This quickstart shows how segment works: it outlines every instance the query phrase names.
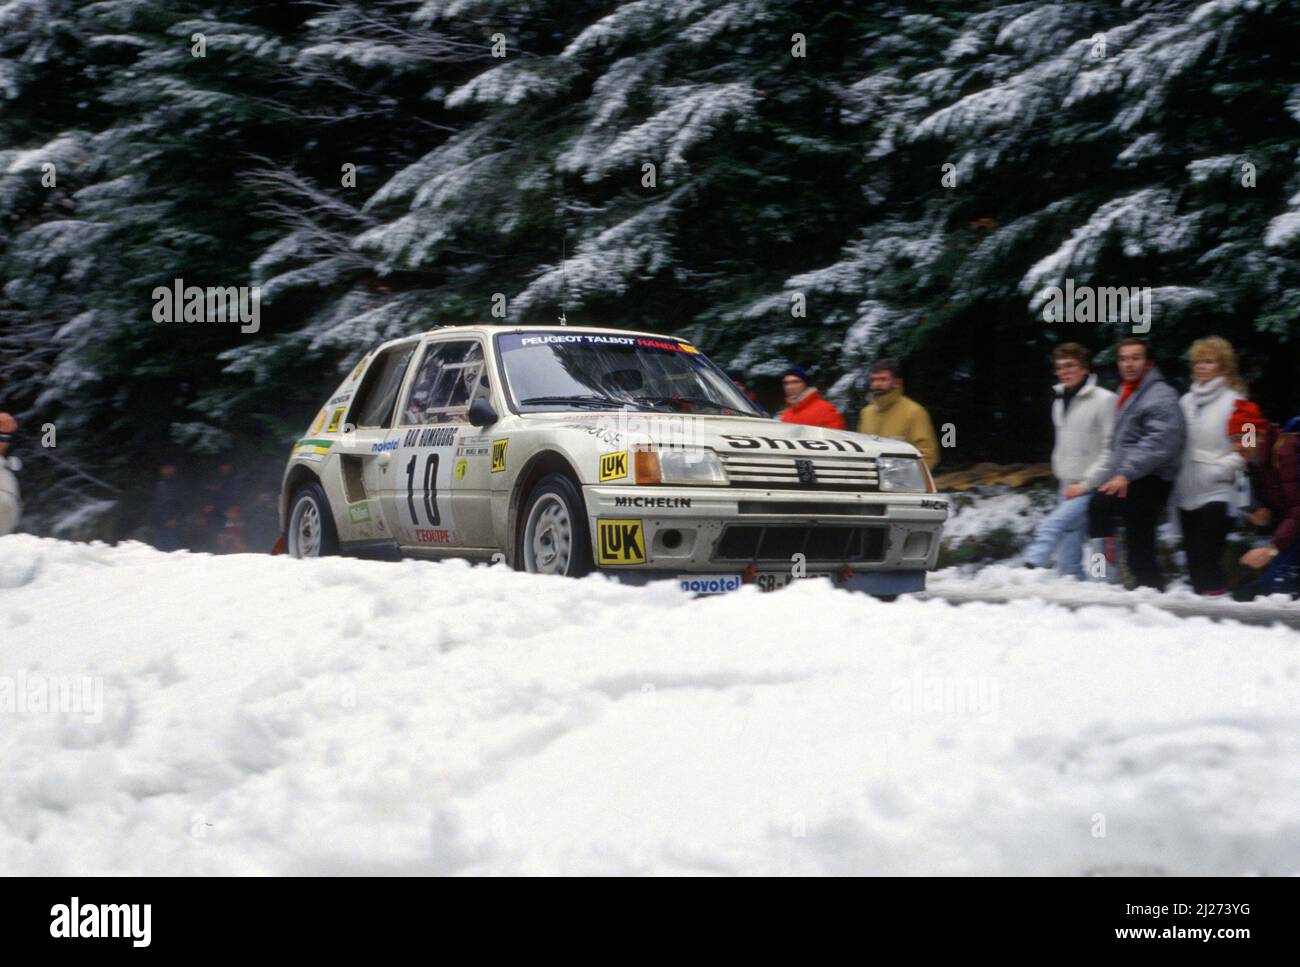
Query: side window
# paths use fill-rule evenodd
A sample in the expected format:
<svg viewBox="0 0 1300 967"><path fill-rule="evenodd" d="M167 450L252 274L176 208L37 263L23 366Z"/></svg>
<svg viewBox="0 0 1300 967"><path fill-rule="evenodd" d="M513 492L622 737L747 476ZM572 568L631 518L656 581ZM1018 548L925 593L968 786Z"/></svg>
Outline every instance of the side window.
<svg viewBox="0 0 1300 967"><path fill-rule="evenodd" d="M475 340L432 343L419 367L403 416L402 425L421 425L439 423L466 422L468 408L473 399L487 393L484 375L484 360L480 343Z"/></svg>
<svg viewBox="0 0 1300 967"><path fill-rule="evenodd" d="M417 344L412 342L391 347L372 362L350 409L349 422L357 427L391 427L395 402L408 366Z"/></svg>

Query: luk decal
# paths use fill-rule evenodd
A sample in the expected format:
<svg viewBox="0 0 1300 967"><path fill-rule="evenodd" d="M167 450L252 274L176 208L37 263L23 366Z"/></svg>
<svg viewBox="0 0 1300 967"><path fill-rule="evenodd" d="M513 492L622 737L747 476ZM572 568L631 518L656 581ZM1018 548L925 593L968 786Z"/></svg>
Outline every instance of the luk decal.
<svg viewBox="0 0 1300 967"><path fill-rule="evenodd" d="M293 456L303 457L307 459L319 461L328 453L334 441L319 439L303 439L298 442L293 449Z"/></svg>
<svg viewBox="0 0 1300 967"><path fill-rule="evenodd" d="M326 433L334 433L338 432L345 410L344 406L333 410Z"/></svg>
<svg viewBox="0 0 1300 967"><path fill-rule="evenodd" d="M866 453L862 446L849 439L826 438L822 439L799 439L759 437L744 435L722 434L731 447L743 449L760 449L764 444L771 449L822 451L834 449L841 452L855 451L859 453Z"/></svg>
<svg viewBox="0 0 1300 967"><path fill-rule="evenodd" d="M466 474L468 465L468 461L463 457L458 459L454 468L454 478L458 481L463 480Z"/></svg>
<svg viewBox="0 0 1300 967"><path fill-rule="evenodd" d="M629 565L646 563L642 521L638 519L597 519L597 532L599 552L598 563L602 565Z"/></svg>
<svg viewBox="0 0 1300 967"><path fill-rule="evenodd" d="M369 522L371 518L368 502L361 502L349 506L349 515L352 522L358 524Z"/></svg>
<svg viewBox="0 0 1300 967"><path fill-rule="evenodd" d="M443 447L453 445L458 427L452 426L446 427L432 427L411 429L406 432L402 442L402 447Z"/></svg>
<svg viewBox="0 0 1300 967"><path fill-rule="evenodd" d="M506 454L508 438L492 441L491 473L503 472L506 468Z"/></svg>
<svg viewBox="0 0 1300 967"><path fill-rule="evenodd" d="M675 508L690 509L692 498L676 497L615 496L615 507L658 508Z"/></svg>
<svg viewBox="0 0 1300 967"><path fill-rule="evenodd" d="M625 451L600 455L599 472L599 478L600 482L626 478L628 474L628 455Z"/></svg>

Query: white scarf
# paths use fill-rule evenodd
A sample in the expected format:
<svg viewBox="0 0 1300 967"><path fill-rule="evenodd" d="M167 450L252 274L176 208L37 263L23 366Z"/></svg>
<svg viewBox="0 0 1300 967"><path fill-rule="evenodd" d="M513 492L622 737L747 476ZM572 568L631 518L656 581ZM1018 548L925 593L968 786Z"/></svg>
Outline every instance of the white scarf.
<svg viewBox="0 0 1300 967"><path fill-rule="evenodd" d="M1227 388L1225 377L1219 376L1203 383L1196 382L1192 384L1191 391L1194 403L1198 411L1216 400Z"/></svg>

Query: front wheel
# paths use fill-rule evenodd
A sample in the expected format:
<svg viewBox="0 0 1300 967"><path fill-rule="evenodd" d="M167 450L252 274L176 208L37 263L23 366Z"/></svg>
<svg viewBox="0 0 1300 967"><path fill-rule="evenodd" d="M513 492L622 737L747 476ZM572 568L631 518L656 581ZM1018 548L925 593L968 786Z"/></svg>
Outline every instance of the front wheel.
<svg viewBox="0 0 1300 967"><path fill-rule="evenodd" d="M551 474L542 479L529 495L517 547L517 559L528 573L579 577L589 573L593 568L588 525L584 506L577 488L567 476Z"/></svg>
<svg viewBox="0 0 1300 967"><path fill-rule="evenodd" d="M313 482L304 485L295 492L292 502L287 533L289 554L296 558L313 558L335 555L339 550L337 532L324 490L319 483Z"/></svg>

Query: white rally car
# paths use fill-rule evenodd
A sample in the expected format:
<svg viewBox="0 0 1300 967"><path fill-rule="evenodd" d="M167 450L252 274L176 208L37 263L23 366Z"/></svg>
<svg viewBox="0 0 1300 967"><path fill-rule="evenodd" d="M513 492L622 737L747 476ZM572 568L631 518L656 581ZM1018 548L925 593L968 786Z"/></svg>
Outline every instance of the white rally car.
<svg viewBox="0 0 1300 967"><path fill-rule="evenodd" d="M851 587L886 596L922 589L938 554L940 531L948 512L915 448L895 440L780 422L760 412L718 368L686 340L654 334L579 327L473 326L447 327L385 343L367 354L336 390L293 449L283 479L280 512L288 551L299 558L326 555L454 557L503 562L530 572L578 576L597 569L635 581L672 577L694 592L724 591L752 583L769 590L797 577L823 575Z"/></svg>

